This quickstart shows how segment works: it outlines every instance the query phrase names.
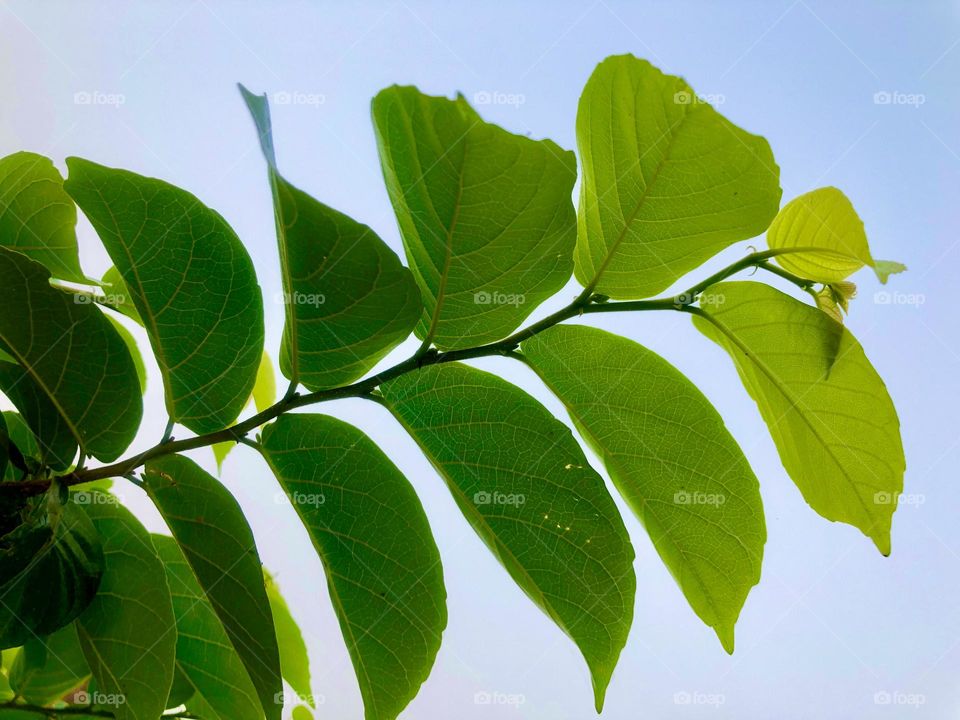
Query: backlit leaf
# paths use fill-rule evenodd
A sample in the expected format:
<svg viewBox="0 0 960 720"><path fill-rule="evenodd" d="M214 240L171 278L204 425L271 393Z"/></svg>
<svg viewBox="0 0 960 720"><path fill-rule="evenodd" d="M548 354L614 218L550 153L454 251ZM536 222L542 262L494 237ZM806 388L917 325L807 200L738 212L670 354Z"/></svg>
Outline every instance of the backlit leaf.
<svg viewBox="0 0 960 720"><path fill-rule="evenodd" d="M295 691L302 701L314 706L314 702L312 698L308 652L299 627L296 622L274 579L264 570L265 582L276 631L279 649L282 677Z"/></svg>

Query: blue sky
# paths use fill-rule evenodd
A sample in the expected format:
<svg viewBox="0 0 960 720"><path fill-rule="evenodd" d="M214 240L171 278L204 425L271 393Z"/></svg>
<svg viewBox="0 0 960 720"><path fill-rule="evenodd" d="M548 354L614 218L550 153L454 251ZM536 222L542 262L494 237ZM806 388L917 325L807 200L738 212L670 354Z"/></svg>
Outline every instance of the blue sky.
<svg viewBox="0 0 960 720"><path fill-rule="evenodd" d="M685 78L734 122L769 139L781 169L785 200L821 185L837 185L849 195L864 220L875 257L901 260L911 269L883 288L865 271L848 322L886 382L900 413L907 459L906 501L894 516L892 557L885 559L854 529L825 521L808 508L783 470L764 426L726 357L678 314L591 318L591 323L629 336L661 353L697 383L721 411L760 478L769 534L761 583L750 595L737 627L737 652L730 658L689 609L637 522L621 504L637 550L638 595L633 629L608 693L604 718L944 718L960 713L960 525L957 521L960 440L955 407L960 392L960 325L956 318L960 168L960 3L948 2L770 0L751 2L426 3L410 1L350 3L89 3L0 1L0 155L23 149L49 154L59 165L70 154L166 179L190 190L225 216L250 249L267 299L268 349L277 349L282 319L270 199L254 132L234 84L271 93L279 163L290 180L323 201L369 224L399 252L399 236L380 173L369 115L369 99L384 85L413 83L429 93L497 99L477 107L487 120L574 149L574 118L579 91L595 64L608 55L631 52ZM421 494L444 560L450 620L434 672L403 718L584 718L593 715L589 678L575 647L517 589L471 531L425 459L381 408L346 400L323 409L360 426L385 447ZM260 459L242 447L226 462L224 478L251 516L264 561L277 577L308 637L320 718L362 717L359 693L326 592L322 571L291 509L273 500L278 488ZM517 363L490 360L476 363L522 385L563 418L559 404ZM84 267L97 274L108 264L88 224L81 222ZM161 524L132 486L121 492L152 528ZM694 274L702 277L747 251L742 242ZM148 415L142 443L156 441L165 419ZM159 379L154 372L147 401L162 408ZM572 284L536 316L562 305L576 292ZM505 704L476 704L476 693L499 693Z"/></svg>

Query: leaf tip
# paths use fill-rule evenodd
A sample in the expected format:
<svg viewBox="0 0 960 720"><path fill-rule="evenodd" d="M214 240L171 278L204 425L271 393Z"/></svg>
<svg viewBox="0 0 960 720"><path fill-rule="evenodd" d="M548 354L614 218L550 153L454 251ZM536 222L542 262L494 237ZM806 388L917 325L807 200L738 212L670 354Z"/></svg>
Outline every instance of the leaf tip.
<svg viewBox="0 0 960 720"><path fill-rule="evenodd" d="M734 624L722 625L714 626L715 631L723 649L730 655L733 655L735 646L734 631Z"/></svg>

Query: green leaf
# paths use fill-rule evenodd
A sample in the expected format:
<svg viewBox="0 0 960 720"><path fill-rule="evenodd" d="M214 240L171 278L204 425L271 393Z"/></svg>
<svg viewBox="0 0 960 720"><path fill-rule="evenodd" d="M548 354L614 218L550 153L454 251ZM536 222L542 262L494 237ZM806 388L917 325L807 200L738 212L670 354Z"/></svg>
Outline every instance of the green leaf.
<svg viewBox="0 0 960 720"><path fill-rule="evenodd" d="M11 451L15 453L16 449L11 447L10 435L3 414L0 414L0 482L7 476L7 469L9 464ZM0 380L0 389L3 384Z"/></svg>
<svg viewBox="0 0 960 720"><path fill-rule="evenodd" d="M167 708L175 708L190 702L196 695L196 689L181 668L179 659L181 654L180 645L183 636L178 628L178 662L175 668L173 679L167 701ZM160 548L156 541L157 535L152 536L159 553ZM172 589L171 596L176 603L176 596ZM182 626L183 622L178 618L178 626ZM212 719L216 716L211 713L208 717ZM170 577L168 571L168 583L171 583Z"/></svg>
<svg viewBox="0 0 960 720"><path fill-rule="evenodd" d="M102 276L101 285L104 295L101 303L118 311L144 327L143 321L133 302L132 297L119 271L115 266L111 266Z"/></svg>
<svg viewBox="0 0 960 720"><path fill-rule="evenodd" d="M313 720L314 716L307 707L300 705L302 706L295 707L292 712L292 716L293 720Z"/></svg>
<svg viewBox="0 0 960 720"><path fill-rule="evenodd" d="M51 634L68 624L88 607L101 585L101 577L104 571L104 557L99 537L86 515L73 504L60 505L58 486L54 485L46 495L36 499L25 510L22 524L0 538L0 647L7 648L22 645L31 638Z"/></svg>
<svg viewBox="0 0 960 720"><path fill-rule="evenodd" d="M834 187L823 187L794 198L781 209L767 231L767 240L771 249L818 248L809 252L793 252L776 256L777 263L786 270L801 277L829 284L839 282L866 265L873 268L881 282L885 283L889 274L904 271L906 267L898 263L887 261L874 261L871 255L863 223L846 194Z"/></svg>
<svg viewBox="0 0 960 720"><path fill-rule="evenodd" d="M283 706L275 700L282 687L278 648L260 561L252 532L238 503L225 487L185 456L171 455L147 462L144 477L146 490L163 517L193 570L199 584L214 610L253 683L267 718L279 718Z"/></svg>
<svg viewBox="0 0 960 720"><path fill-rule="evenodd" d="M307 702L311 707L315 706L312 695L308 652L299 627L293 617L274 579L264 570L265 582L278 641L282 676L303 702Z"/></svg>
<svg viewBox="0 0 960 720"><path fill-rule="evenodd" d="M242 244L225 220L189 193L165 182L75 158L66 160L71 173L64 186L90 220L121 275L146 328L163 379L167 412L171 418L196 433L212 432L227 426L239 415L253 387L263 347L264 330L262 300L253 265Z"/></svg>
<svg viewBox="0 0 960 720"><path fill-rule="evenodd" d="M274 152L270 116L266 96L253 95L241 85L240 90L257 127L273 194L286 309L286 320L279 366L286 377L315 390L346 384L365 374L412 332L421 310L420 294L410 272L372 229L325 205L288 183L278 172Z"/></svg>
<svg viewBox="0 0 960 720"><path fill-rule="evenodd" d="M583 90L577 116L577 139L583 170L574 275L581 284L616 299L644 298L663 291L681 277L733 243L762 233L776 214L780 201L779 170L766 140L740 129L702 101L682 78L664 74L649 63L629 55L608 57L596 68Z"/></svg>
<svg viewBox="0 0 960 720"><path fill-rule="evenodd" d="M193 570L173 538L153 534L152 540L164 565L171 594L177 630L177 642L176 655L178 668L193 687L215 711L217 717L232 720L256 720L263 717L256 690L208 597L198 582Z"/></svg>
<svg viewBox="0 0 960 720"><path fill-rule="evenodd" d="M141 393L145 393L147 382L147 373L143 358L135 339L131 332L120 322L106 314L107 319L114 328L119 336L123 339L134 365L140 386Z"/></svg>
<svg viewBox="0 0 960 720"><path fill-rule="evenodd" d="M757 404L776 445L786 471L796 483L808 504L826 519L852 524L872 539L882 554L890 554L890 525L902 487L905 462L897 415L885 386L851 332L814 307L802 303L769 286L751 282L729 282L715 285L701 297L701 305L708 309L693 318L696 327L730 353L744 385Z"/></svg>
<svg viewBox="0 0 960 720"><path fill-rule="evenodd" d="M627 339L597 329L566 325L553 327L523 343L522 351L529 364L565 405L576 427L603 461L615 485L646 528L657 551L698 616L716 632L726 651L733 653L734 626L751 587L759 582L766 531L758 482L740 448L725 427L722 418L705 397L684 375L655 353Z"/></svg>
<svg viewBox="0 0 960 720"><path fill-rule="evenodd" d="M74 282L89 283L80 266L75 228L77 215L74 203L64 190L62 177L49 158L29 152L19 152L0 159L0 246L13 249L44 265L54 277Z"/></svg>
<svg viewBox="0 0 960 720"><path fill-rule="evenodd" d="M295 414L282 416L264 429L262 447L266 459L303 522L325 567L328 589L358 678L367 720L393 720L413 698L433 665L447 620L442 570L438 551L416 493L400 472L369 438L351 425L324 415Z"/></svg>
<svg viewBox="0 0 960 720"><path fill-rule="evenodd" d="M616 507L599 475L591 468L569 429L526 393L496 376L454 362L431 366L383 384L383 400L439 471L465 517L519 586L577 644L591 672L597 709L602 708L604 694L632 621L635 585L633 548Z"/></svg>
<svg viewBox="0 0 960 720"><path fill-rule="evenodd" d="M83 507L102 538L105 558L105 570L98 595L77 620L80 643L100 693L118 698L116 706L109 708L117 720L156 720L165 708L174 670L177 634L170 593L163 566L147 532L135 517L111 495L90 490L88 504Z"/></svg>
<svg viewBox="0 0 960 720"><path fill-rule="evenodd" d="M570 278L575 237L575 214L571 196L576 177L576 157L548 140L536 141L484 122L460 95L455 100L424 95L415 88L394 86L381 91L373 101L372 112L386 185L397 217L408 261L423 294L425 307L415 332L420 339L431 338L438 348L462 348L497 340L512 332L538 305L561 289Z"/></svg>
<svg viewBox="0 0 960 720"><path fill-rule="evenodd" d="M264 350L258 371L255 384L248 402L253 401L258 412L262 412L276 402L276 387L274 370L269 354ZM222 472L222 467L226 458L236 445L236 441L231 440L213 444L211 447L217 466L218 475Z"/></svg>
<svg viewBox="0 0 960 720"><path fill-rule="evenodd" d="M0 348L14 358L36 387L28 392L36 398L41 392L54 406L72 435L86 453L106 462L116 460L134 438L142 415L142 400L135 366L123 341L99 310L91 305L73 302L71 297L50 286L50 273L45 267L15 252L0 247ZM49 441L33 423L37 403L28 403L21 411L42 442L43 449L60 448L60 443ZM55 457L59 470L73 458Z"/></svg>
<svg viewBox="0 0 960 720"><path fill-rule="evenodd" d="M19 364L0 361L0 389L22 414L22 421L31 439L31 448L34 452L30 456L40 464L58 470L63 470L69 467L76 456L78 446L76 438L66 420L40 384Z"/></svg>
<svg viewBox="0 0 960 720"><path fill-rule="evenodd" d="M39 464L40 453L36 438L23 419L18 413L11 411L6 411L1 414L6 427L9 440L8 450L10 461L7 467L3 480L22 480L23 470L17 463L22 461L26 466Z"/></svg>
<svg viewBox="0 0 960 720"><path fill-rule="evenodd" d="M72 623L45 638L33 637L27 640L24 646L18 653L11 669L10 676L11 687L27 702L42 705L55 701L82 684L90 675L90 670L80 646L76 626Z"/></svg>

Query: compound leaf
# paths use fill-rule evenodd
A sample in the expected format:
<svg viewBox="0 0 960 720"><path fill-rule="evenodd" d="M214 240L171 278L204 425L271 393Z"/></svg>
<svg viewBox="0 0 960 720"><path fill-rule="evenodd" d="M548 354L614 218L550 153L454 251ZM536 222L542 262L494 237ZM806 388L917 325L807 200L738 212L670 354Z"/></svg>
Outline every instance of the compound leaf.
<svg viewBox="0 0 960 720"><path fill-rule="evenodd" d="M535 141L484 122L460 95L455 100L424 95L415 88L394 86L381 91L373 100L372 112L385 181L399 224L408 262L423 294L425 306L415 332L420 339L429 338L440 348L460 348L496 340L513 331L539 304L562 288L571 275L576 216L570 195L576 178L575 157L549 140Z"/></svg>
<svg viewBox="0 0 960 720"><path fill-rule="evenodd" d="M696 327L730 354L747 390L756 402L777 447L784 466L810 506L826 519L851 524L870 537L883 555L890 553L890 525L902 487L905 462L897 415L886 388L851 332L818 309L803 303L767 285L751 282L728 282L716 284L701 297L702 313L693 317Z"/></svg>
<svg viewBox="0 0 960 720"><path fill-rule="evenodd" d="M644 60L624 55L606 58L594 71L582 92L577 115L577 138L583 169L574 275L580 283L614 299L644 298L660 292L730 244L761 234L776 214L780 201L779 170L766 140L741 130L700 99L682 78L666 75Z"/></svg>
<svg viewBox="0 0 960 720"><path fill-rule="evenodd" d="M442 570L438 551L417 495L402 474L367 436L348 424L324 415L297 414L282 416L263 430L263 453L306 528L325 569L329 592L358 678L367 720L393 720L413 698L433 665L447 620Z"/></svg>
<svg viewBox="0 0 960 720"><path fill-rule="evenodd" d="M493 375L456 363L443 363L392 380L382 385L383 401L412 436L444 478L464 516L518 585L577 644L591 672L598 712L632 620L635 589L633 549L619 513L601 478L590 466L570 430L522 390Z"/></svg>
<svg viewBox="0 0 960 720"><path fill-rule="evenodd" d="M586 326L556 326L522 343L523 357L565 405L580 432L603 460L613 482L647 530L657 550L697 615L715 630L726 651L733 652L734 626L751 587L759 582L766 531L758 483L744 455L712 405L688 379L657 354L625 338Z"/></svg>
<svg viewBox="0 0 960 720"><path fill-rule="evenodd" d="M189 193L170 184L122 170L108 168L79 158L67 159L70 175L64 186L90 220L122 278L147 331L163 379L167 411L172 419L199 434L223 429L239 415L253 387L263 347L264 332L262 300L253 265L242 244L225 220Z"/></svg>

